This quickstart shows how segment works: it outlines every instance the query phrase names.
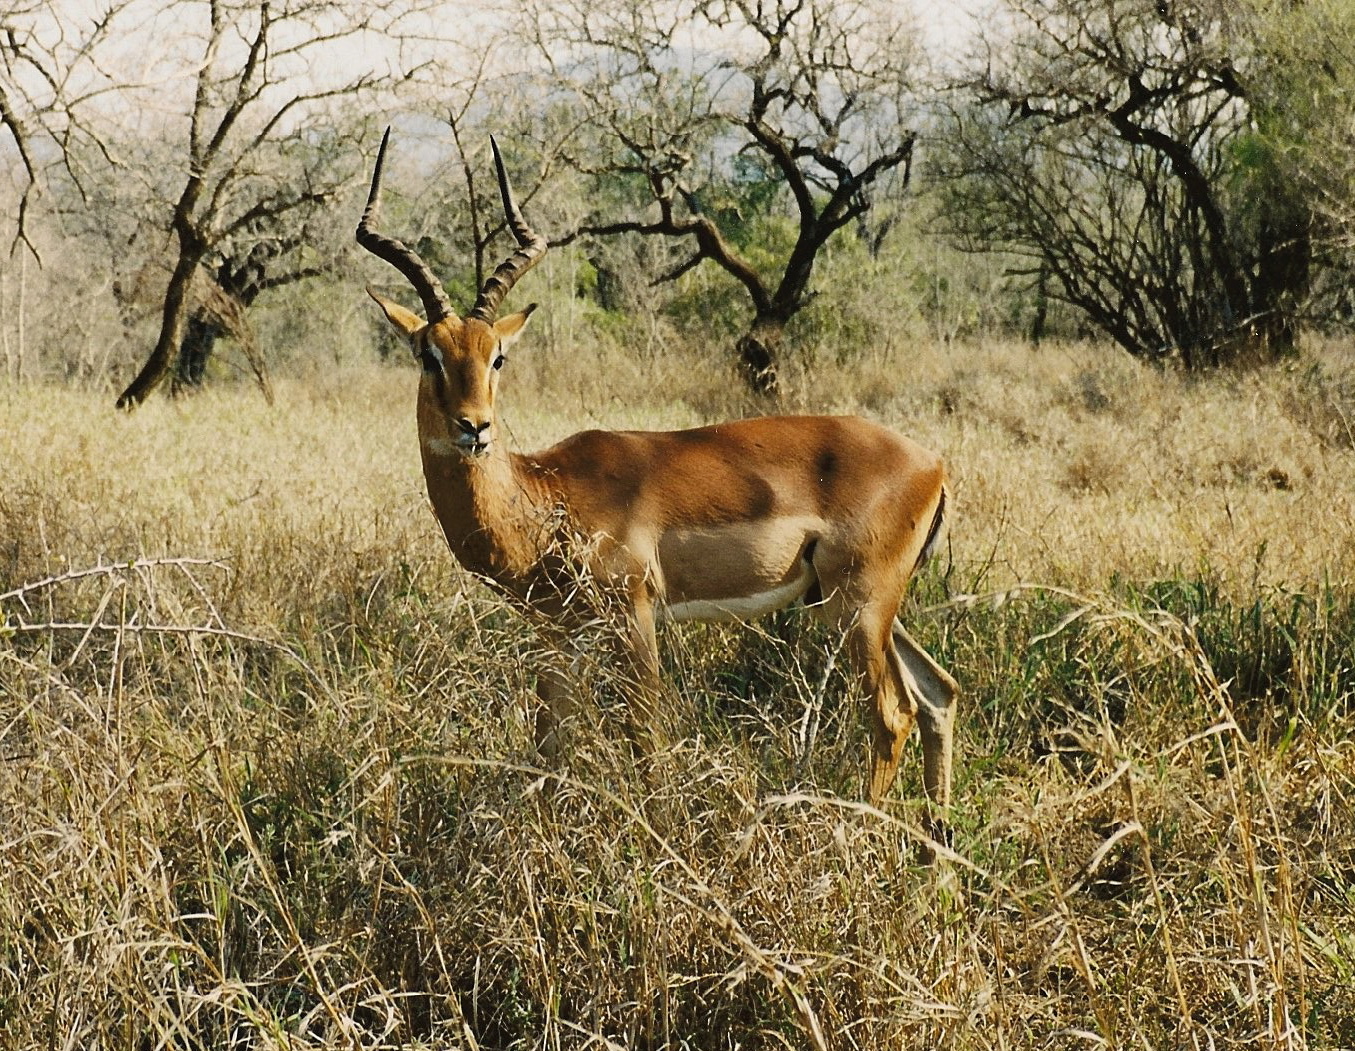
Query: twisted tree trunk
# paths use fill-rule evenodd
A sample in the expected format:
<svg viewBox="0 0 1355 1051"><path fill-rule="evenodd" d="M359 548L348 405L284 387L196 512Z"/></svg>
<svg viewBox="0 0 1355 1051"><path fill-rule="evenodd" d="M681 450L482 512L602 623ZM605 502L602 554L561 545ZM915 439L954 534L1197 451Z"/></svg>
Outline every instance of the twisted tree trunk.
<svg viewBox="0 0 1355 1051"><path fill-rule="evenodd" d="M779 393L780 388L777 364L784 340L784 323L769 318L756 318L746 333L736 342L735 349L745 381L752 392L763 396L773 396Z"/></svg>

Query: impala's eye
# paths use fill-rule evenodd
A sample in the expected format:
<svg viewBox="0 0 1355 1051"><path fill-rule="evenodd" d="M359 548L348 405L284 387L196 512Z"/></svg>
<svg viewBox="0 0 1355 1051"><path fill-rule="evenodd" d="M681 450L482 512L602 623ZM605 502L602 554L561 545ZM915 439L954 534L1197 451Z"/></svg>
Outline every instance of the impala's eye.
<svg viewBox="0 0 1355 1051"><path fill-rule="evenodd" d="M427 373L438 373L440 366L437 357L430 350L426 349L420 353L420 359L423 371Z"/></svg>
<svg viewBox="0 0 1355 1051"><path fill-rule="evenodd" d="M492 367L497 371L503 368L506 362L505 356L501 353L496 355L492 363Z"/></svg>

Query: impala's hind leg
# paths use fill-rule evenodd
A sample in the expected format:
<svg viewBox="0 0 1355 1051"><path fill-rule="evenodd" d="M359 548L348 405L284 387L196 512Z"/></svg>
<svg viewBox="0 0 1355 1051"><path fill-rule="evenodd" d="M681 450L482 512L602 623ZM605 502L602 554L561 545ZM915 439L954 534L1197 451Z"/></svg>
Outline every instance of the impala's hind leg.
<svg viewBox="0 0 1355 1051"><path fill-rule="evenodd" d="M817 579L812 590L819 596L813 608L824 622L845 635L847 652L865 704L865 720L868 730L866 796L871 805L880 805L895 780L903 747L916 719L916 701L906 688L891 643L892 624L907 578L892 565L874 573L859 550L820 542L814 550L813 565Z"/></svg>
<svg viewBox="0 0 1355 1051"><path fill-rule="evenodd" d="M864 696L869 737L868 749L867 798L872 805L879 805L887 795L896 778L904 745L916 720L917 708L915 697L908 690L893 656L890 638L892 610L884 611L868 607L860 611L848 630L848 650Z"/></svg>
<svg viewBox="0 0 1355 1051"><path fill-rule="evenodd" d="M960 687L916 642L896 619L892 628L893 658L907 689L914 696L923 751L924 788L932 807L942 811L949 807L951 797L953 758L953 729ZM934 814L931 822L933 835L940 840L948 837L945 827L939 816Z"/></svg>
<svg viewBox="0 0 1355 1051"><path fill-rule="evenodd" d="M902 679L915 697L924 755L924 787L929 798L936 805L944 807L950 803L953 757L953 729L956 705L960 691L957 683L906 631L896 619L892 628L893 651Z"/></svg>

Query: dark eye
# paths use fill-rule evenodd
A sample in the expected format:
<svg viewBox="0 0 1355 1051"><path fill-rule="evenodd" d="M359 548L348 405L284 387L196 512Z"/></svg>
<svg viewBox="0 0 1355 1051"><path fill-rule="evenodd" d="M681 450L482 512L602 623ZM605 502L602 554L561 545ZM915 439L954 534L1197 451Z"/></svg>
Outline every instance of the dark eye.
<svg viewBox="0 0 1355 1051"><path fill-rule="evenodd" d="M496 370L502 369L506 362L505 356L501 353L495 356L495 358L492 363L492 367Z"/></svg>
<svg viewBox="0 0 1355 1051"><path fill-rule="evenodd" d="M425 349L420 355L420 359L423 371L427 373L435 373L439 371L439 364L435 356L429 350Z"/></svg>

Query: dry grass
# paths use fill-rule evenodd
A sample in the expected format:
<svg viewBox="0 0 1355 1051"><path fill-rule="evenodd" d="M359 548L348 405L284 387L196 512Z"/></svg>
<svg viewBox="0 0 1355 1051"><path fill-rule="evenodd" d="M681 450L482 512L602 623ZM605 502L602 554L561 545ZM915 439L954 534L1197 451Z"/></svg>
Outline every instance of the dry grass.
<svg viewBox="0 0 1355 1051"><path fill-rule="evenodd" d="M946 452L957 498L949 558L921 579L910 623L964 684L954 858L940 877L916 865L917 762L885 814L858 805L862 744L855 710L826 658L834 642L793 614L748 631L696 626L666 635L670 683L688 738L644 767L605 730L617 716L604 669L567 766L538 770L527 727L533 641L523 623L450 563L421 494L407 369L333 370L281 382L275 411L242 388L115 417L105 396L26 386L0 395L0 1044L11 1047L306 1047L1353 1048L1355 1036L1355 750L1344 728L1355 702L1355 477L1348 350L1325 347L1313 363L1203 383L1141 370L1100 348L883 347L846 367L790 377L789 407L868 412ZM505 394L513 437L529 447L586 425L671 426L746 410L709 361L660 346L638 357L604 345L569 357L517 354Z"/></svg>

